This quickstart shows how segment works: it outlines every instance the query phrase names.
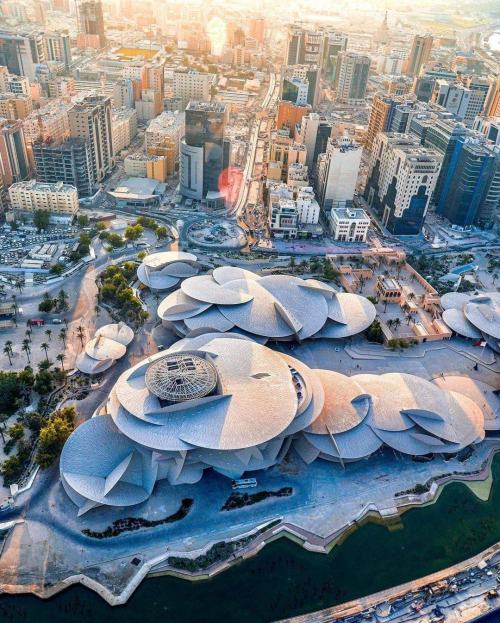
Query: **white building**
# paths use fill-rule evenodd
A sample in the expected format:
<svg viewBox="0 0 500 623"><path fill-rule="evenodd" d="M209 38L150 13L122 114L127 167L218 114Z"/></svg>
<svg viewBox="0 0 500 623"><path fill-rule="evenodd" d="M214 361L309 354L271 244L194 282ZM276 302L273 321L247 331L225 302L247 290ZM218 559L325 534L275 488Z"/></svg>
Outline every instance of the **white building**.
<svg viewBox="0 0 500 623"><path fill-rule="evenodd" d="M287 186L296 192L300 188L305 187L309 185L309 174L308 167L304 164L298 162L294 162L288 166Z"/></svg>
<svg viewBox="0 0 500 623"><path fill-rule="evenodd" d="M370 159L367 181L364 196L368 203L378 214L384 226L394 235L416 235L420 232L439 173L443 157L432 149L421 147L419 140L412 135L388 132L381 132L376 135Z"/></svg>
<svg viewBox="0 0 500 623"><path fill-rule="evenodd" d="M203 102L209 102L211 98L211 87L215 85L216 81L216 74L204 74L193 71L186 72L176 71L173 78L173 89L174 97L180 97L185 106L191 100Z"/></svg>
<svg viewBox="0 0 500 623"><path fill-rule="evenodd" d="M348 207L334 208L331 211L330 227L335 240L346 242L366 242L366 239L370 223L369 217L363 209Z"/></svg>
<svg viewBox="0 0 500 623"><path fill-rule="evenodd" d="M401 75L403 71L404 59L401 54L393 53L381 55L377 58L377 73L380 74L397 75Z"/></svg>
<svg viewBox="0 0 500 623"><path fill-rule="evenodd" d="M453 114L468 127L472 127L476 116L480 115L483 111L490 87L489 82L476 79L467 87L459 82L454 83L444 80L437 80L436 83L433 98L437 104L444 107L449 112Z"/></svg>
<svg viewBox="0 0 500 623"><path fill-rule="evenodd" d="M165 111L158 116L151 120L145 132L145 144L146 150L160 146L164 146L166 142L174 141L178 147L185 130L185 114L180 112L175 112Z"/></svg>
<svg viewBox="0 0 500 623"><path fill-rule="evenodd" d="M78 210L78 196L77 189L73 186L59 182L55 184L40 183L35 180L29 180L12 184L9 189L9 194L12 210L28 213L32 213L38 210L46 211L57 216L73 217Z"/></svg>
<svg viewBox="0 0 500 623"><path fill-rule="evenodd" d="M320 207L315 198L314 192L312 187L303 187L298 192L296 202L299 220L301 225L317 224L319 221L320 211Z"/></svg>
<svg viewBox="0 0 500 623"><path fill-rule="evenodd" d="M30 83L28 78L24 76L19 76L14 74L10 74L6 66L0 66L0 93L12 93L16 94L29 95L31 94Z"/></svg>
<svg viewBox="0 0 500 623"><path fill-rule="evenodd" d="M319 201L324 210L352 201L355 192L362 153L362 147L346 135L340 138L332 138L328 140L326 153L320 155L317 164L317 186Z"/></svg>
<svg viewBox="0 0 500 623"><path fill-rule="evenodd" d="M113 155L115 156L123 149L128 147L137 133L137 115L136 110L124 107L125 108L113 109L112 116L112 133Z"/></svg>

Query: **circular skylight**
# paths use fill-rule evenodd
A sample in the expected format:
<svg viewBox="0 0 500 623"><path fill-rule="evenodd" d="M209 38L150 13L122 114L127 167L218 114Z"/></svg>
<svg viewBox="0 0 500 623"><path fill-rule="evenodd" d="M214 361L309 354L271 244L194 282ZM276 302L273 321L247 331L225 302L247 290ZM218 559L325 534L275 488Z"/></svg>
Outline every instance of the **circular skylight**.
<svg viewBox="0 0 500 623"><path fill-rule="evenodd" d="M159 398L171 402L179 402L201 398L208 395L215 389L217 382L217 372L215 366L207 360L199 356L185 353L173 353L153 362L146 371L145 380L148 389Z"/></svg>

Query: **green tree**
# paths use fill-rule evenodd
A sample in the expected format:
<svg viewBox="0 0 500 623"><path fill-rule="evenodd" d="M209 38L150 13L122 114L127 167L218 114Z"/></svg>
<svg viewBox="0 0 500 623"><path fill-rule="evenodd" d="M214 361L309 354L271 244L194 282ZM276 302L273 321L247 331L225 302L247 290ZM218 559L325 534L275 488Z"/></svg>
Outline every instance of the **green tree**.
<svg viewBox="0 0 500 623"><path fill-rule="evenodd" d="M31 351L28 340L23 340L23 344L21 349L24 353L25 352L27 358L28 364L30 363L30 359L29 354L30 356Z"/></svg>
<svg viewBox="0 0 500 623"><path fill-rule="evenodd" d="M104 222L100 221L96 223L96 229L100 232L106 230L106 225Z"/></svg>
<svg viewBox="0 0 500 623"><path fill-rule="evenodd" d="M52 265L50 269L50 273L56 275L61 275L64 270L64 265L60 263L55 263L57 264Z"/></svg>
<svg viewBox="0 0 500 623"><path fill-rule="evenodd" d="M158 226L156 230L156 234L159 240L160 239L165 239L167 236L168 235L168 231L166 227L164 226Z"/></svg>
<svg viewBox="0 0 500 623"><path fill-rule="evenodd" d="M77 338L80 340L82 348L83 348L83 344L85 337L85 331L83 326L79 325L77 328L76 333Z"/></svg>
<svg viewBox="0 0 500 623"><path fill-rule="evenodd" d="M115 233L111 233L107 238L107 240L111 246L112 248L116 249L124 246L124 241L121 236Z"/></svg>
<svg viewBox="0 0 500 623"><path fill-rule="evenodd" d="M87 215L83 214L79 214L77 217L77 221L79 226L82 227L86 227L89 223L89 219Z"/></svg>
<svg viewBox="0 0 500 623"><path fill-rule="evenodd" d="M46 336L47 335L49 342L51 341L52 330L50 329L46 329L45 332Z"/></svg>
<svg viewBox="0 0 500 623"><path fill-rule="evenodd" d="M11 425L7 431L9 437L15 441L17 441L23 438L24 436L24 428L22 424L23 423L17 422L15 424Z"/></svg>
<svg viewBox="0 0 500 623"><path fill-rule="evenodd" d="M43 342L40 346L40 349L44 351L47 363L49 361L48 358L48 350L49 346L47 343Z"/></svg>
<svg viewBox="0 0 500 623"><path fill-rule="evenodd" d="M53 374L48 370L40 370L35 377L34 389L37 393L41 395L45 395L52 391L53 387Z"/></svg>
<svg viewBox="0 0 500 623"><path fill-rule="evenodd" d="M46 468L53 464L58 458L67 439L74 429L76 414L74 407L66 407L54 412L44 426L40 430L38 451L36 459L41 468Z"/></svg>
<svg viewBox="0 0 500 623"><path fill-rule="evenodd" d="M63 328L62 328L59 333L59 338L63 343L64 348L66 348L67 329Z"/></svg>
<svg viewBox="0 0 500 623"><path fill-rule="evenodd" d="M144 229L143 228L140 224L135 224L137 225L131 225L126 228L125 233L124 235L126 239L130 241L134 241L139 239L143 233Z"/></svg>
<svg viewBox="0 0 500 623"><path fill-rule="evenodd" d="M61 365L61 369L64 371L65 370L64 365L64 361L66 358L65 354L63 353L61 353L56 356L57 361L59 361Z"/></svg>
<svg viewBox="0 0 500 623"><path fill-rule="evenodd" d="M49 299L47 300L43 300L39 303L38 308L38 310L42 312L49 313L54 309L55 303L53 299Z"/></svg>
<svg viewBox="0 0 500 623"><path fill-rule="evenodd" d="M44 210L35 210L33 218L33 222L38 231L45 230L48 228L50 220L50 215L48 211Z"/></svg>

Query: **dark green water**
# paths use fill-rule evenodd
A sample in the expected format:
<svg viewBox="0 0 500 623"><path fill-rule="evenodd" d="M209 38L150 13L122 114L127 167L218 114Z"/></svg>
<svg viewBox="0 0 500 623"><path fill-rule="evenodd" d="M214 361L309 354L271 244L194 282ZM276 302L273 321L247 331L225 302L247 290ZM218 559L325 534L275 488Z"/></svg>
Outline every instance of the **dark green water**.
<svg viewBox="0 0 500 623"><path fill-rule="evenodd" d="M328 555L309 553L286 539L281 539L269 545L257 556L208 581L195 583L168 577L153 578L144 582L135 593L126 606L111 608L92 592L82 587L75 587L46 602L31 596L0 596L0 621L50 623L157 623L163 621L170 623L262 623L327 607L381 590L439 570L476 554L500 540L500 454L493 462L494 486L488 502L481 502L462 484L457 483L447 486L436 504L407 512L399 525L389 529L383 525L369 524L361 527Z"/></svg>

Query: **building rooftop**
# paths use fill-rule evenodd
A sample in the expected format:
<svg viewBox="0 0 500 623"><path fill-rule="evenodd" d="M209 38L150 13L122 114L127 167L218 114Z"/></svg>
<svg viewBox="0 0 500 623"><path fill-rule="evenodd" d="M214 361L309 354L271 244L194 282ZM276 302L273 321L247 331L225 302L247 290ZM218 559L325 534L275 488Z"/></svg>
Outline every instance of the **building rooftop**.
<svg viewBox="0 0 500 623"><path fill-rule="evenodd" d="M188 104L185 111L200 111L211 112L224 113L228 110L226 104L218 102L201 102L192 100Z"/></svg>
<svg viewBox="0 0 500 623"><path fill-rule="evenodd" d="M12 184L9 190L14 190L19 189L27 191L46 192L53 192L73 194L77 192L76 187L66 184L61 181L54 183L37 182L34 178L33 180L23 181Z"/></svg>

